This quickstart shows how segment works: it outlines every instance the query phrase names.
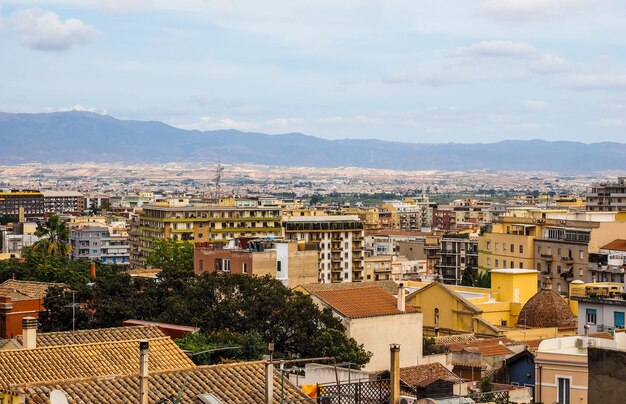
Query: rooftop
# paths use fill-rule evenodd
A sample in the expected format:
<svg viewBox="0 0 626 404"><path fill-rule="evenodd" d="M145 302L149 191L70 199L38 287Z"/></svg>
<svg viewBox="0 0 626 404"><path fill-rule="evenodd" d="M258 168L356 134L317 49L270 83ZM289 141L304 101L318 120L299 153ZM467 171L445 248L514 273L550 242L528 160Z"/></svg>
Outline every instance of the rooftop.
<svg viewBox="0 0 626 404"><path fill-rule="evenodd" d="M602 247L600 248L604 250L609 250L626 251L626 240L624 239L617 239Z"/></svg>
<svg viewBox="0 0 626 404"><path fill-rule="evenodd" d="M19 300L42 299L46 296L47 292L50 287L56 287L67 288L66 284L58 283L54 283L16 280L14 279L10 279L0 284L0 295L9 296L14 300Z"/></svg>
<svg viewBox="0 0 626 404"><path fill-rule="evenodd" d="M510 274L536 274L539 272L538 271L531 269L510 268L506 269L493 269L490 271L491 273Z"/></svg>
<svg viewBox="0 0 626 404"><path fill-rule="evenodd" d="M37 333L36 342L36 347L44 347L64 345L85 344L107 342L115 342L128 340L157 339L162 338L166 336L158 327L154 326L131 326L84 330L57 332ZM22 342L22 335L17 335L16 340L21 344Z"/></svg>
<svg viewBox="0 0 626 404"><path fill-rule="evenodd" d="M543 289L536 293L523 307L518 318L518 325L522 326L542 328L546 327L569 328L577 326L577 320L567 302L556 291L549 289Z"/></svg>
<svg viewBox="0 0 626 404"><path fill-rule="evenodd" d="M99 377L137 374L139 367L139 340L127 340L129 341L101 342L73 345L63 345L49 346L30 349L20 349L0 351L0 388L7 388L15 385L61 381L91 377ZM187 357L169 337L150 340L150 371L158 371L180 369L185 369L194 366L192 361Z"/></svg>
<svg viewBox="0 0 626 404"><path fill-rule="evenodd" d="M322 300L322 301L344 316L352 319L370 317L394 315L411 313L415 313L418 311L407 304L405 312L398 310L396 298L381 288L376 286L362 288L324 291L319 291L314 294Z"/></svg>
<svg viewBox="0 0 626 404"><path fill-rule="evenodd" d="M196 402L196 397L201 394L211 394L222 403L237 404L260 403L264 402L264 367L262 361L194 367L171 371L153 370L151 362L150 374L148 378L149 402L154 403L164 398L177 395L184 388L181 402L186 403ZM129 403L138 402L139 378L136 374L109 378L92 377L57 383L48 383L26 384L3 390L15 394L25 395L25 404L48 402L49 393L54 389L60 389L66 393L70 403ZM307 396L285 378L284 389L285 399L290 402L306 402ZM276 370L273 379L274 402L281 402L281 378Z"/></svg>
<svg viewBox="0 0 626 404"><path fill-rule="evenodd" d="M382 281L364 282L356 283L352 282L332 283L317 283L300 285L299 287L310 293L315 293L321 291L335 290L354 289L376 286L381 288L391 295L397 295L399 286L395 281L391 280L380 280Z"/></svg>

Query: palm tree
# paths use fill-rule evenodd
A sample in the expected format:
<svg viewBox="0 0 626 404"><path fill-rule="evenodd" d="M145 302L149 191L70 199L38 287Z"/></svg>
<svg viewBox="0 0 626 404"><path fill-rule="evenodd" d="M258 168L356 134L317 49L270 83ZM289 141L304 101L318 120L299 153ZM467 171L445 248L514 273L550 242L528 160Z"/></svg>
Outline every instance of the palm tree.
<svg viewBox="0 0 626 404"><path fill-rule="evenodd" d="M34 250L48 256L66 256L73 250L69 242L70 232L65 222L57 215L52 215L45 223L43 226L39 227L34 234L42 239L37 242L32 246Z"/></svg>

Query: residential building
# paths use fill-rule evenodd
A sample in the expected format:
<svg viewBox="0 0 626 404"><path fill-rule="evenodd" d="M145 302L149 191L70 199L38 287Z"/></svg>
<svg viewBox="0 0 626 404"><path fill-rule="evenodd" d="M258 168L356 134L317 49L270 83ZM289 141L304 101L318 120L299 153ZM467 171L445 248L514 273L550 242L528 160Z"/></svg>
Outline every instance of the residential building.
<svg viewBox="0 0 626 404"><path fill-rule="evenodd" d="M355 215L359 217L359 219L363 221L365 230L374 230L382 228L379 219L379 209L375 207L342 207L341 210L341 214L348 215Z"/></svg>
<svg viewBox="0 0 626 404"><path fill-rule="evenodd" d="M589 269L589 254L598 253L601 247L614 240L616 234L626 234L626 217L624 213L608 212L575 212L525 209L516 211L516 217L508 216L502 217L500 223L495 224L479 236L479 270L486 271L495 268L535 268L540 272L539 287L545 288L549 285L559 293L567 295L569 283L575 280L586 282L593 280Z"/></svg>
<svg viewBox="0 0 626 404"><path fill-rule="evenodd" d="M439 259L436 265L437 270L436 272L441 278L444 283L460 285L465 270L477 270L478 266L478 235L474 233L459 234L445 235L441 237L440 242L441 248L438 252Z"/></svg>
<svg viewBox="0 0 626 404"><path fill-rule="evenodd" d="M112 206L136 208L139 208L145 205L156 202L155 194L151 192L139 192L123 195L118 197L114 197L110 198L110 202Z"/></svg>
<svg viewBox="0 0 626 404"><path fill-rule="evenodd" d="M40 192L43 194L44 206L44 213L51 213L82 212L85 208L85 198L81 193L74 191L61 191L47 190Z"/></svg>
<svg viewBox="0 0 626 404"><path fill-rule="evenodd" d="M44 299L50 287L57 287L66 288L66 285L57 283L49 283L30 281L22 281L10 279L0 284L0 339L10 339L22 333L22 319L26 317L32 317L37 318L40 311L44 310Z"/></svg>
<svg viewBox="0 0 626 404"><path fill-rule="evenodd" d="M320 282L359 282L363 280L363 269L364 223L356 215L339 215L335 216L316 216L286 217L283 222L283 231L285 239L317 243L319 252L319 267L318 274Z"/></svg>
<svg viewBox="0 0 626 404"><path fill-rule="evenodd" d="M626 362L626 350L622 349L589 347L588 352L588 372L589 378L588 403L618 403L624 401L624 393L623 389L626 384L626 371L624 365Z"/></svg>
<svg viewBox="0 0 626 404"><path fill-rule="evenodd" d="M609 282L624 283L624 271L626 267L626 240L622 239L617 239L606 245L601 248L598 253L589 253L589 273L592 281L599 282Z"/></svg>
<svg viewBox="0 0 626 404"><path fill-rule="evenodd" d="M589 211L626 211L626 177L618 177L617 182L605 182L592 184L589 191L586 195L586 206Z"/></svg>
<svg viewBox="0 0 626 404"><path fill-rule="evenodd" d="M21 191L16 190L8 192L0 192L0 220L4 222L19 222L20 208L23 209L23 215L27 218L42 218L45 212L43 195L40 191L26 190Z"/></svg>
<svg viewBox="0 0 626 404"><path fill-rule="evenodd" d="M570 294L571 300L577 302L578 318L578 335L586 335L593 333L612 331L619 329L624 329L626 326L625 316L626 312L626 302L623 283L577 283L571 285Z"/></svg>
<svg viewBox="0 0 626 404"><path fill-rule="evenodd" d="M103 263L123 265L130 265L129 243L127 238L112 235L108 227L100 226L85 226L72 229L70 233L70 243L72 247L71 258L75 259L80 258L86 258L92 260L97 260Z"/></svg>
<svg viewBox="0 0 626 404"><path fill-rule="evenodd" d="M25 247L32 247L40 238L34 234L38 228L35 222L20 222L18 223L14 223L12 232L7 228L3 226L0 226L0 256L7 258L20 258L22 249Z"/></svg>
<svg viewBox="0 0 626 404"><path fill-rule="evenodd" d="M269 275L281 281L289 287L316 282L318 278L318 257L317 244L283 240L266 240L245 240L245 245L232 248L224 248L224 244L216 243L195 243L194 254L194 270L197 275L207 272L214 273L228 273L263 276Z"/></svg>
<svg viewBox="0 0 626 404"><path fill-rule="evenodd" d="M425 228L431 229L433 219L433 208L427 195L418 197L406 198L404 201L389 201L382 204L381 208L391 213L393 224L395 228L406 230L421 230Z"/></svg>
<svg viewBox="0 0 626 404"><path fill-rule="evenodd" d="M209 242L216 241L226 241L242 237L275 237L281 235L281 210L277 207L245 207L219 206L202 204L190 205L188 199L182 199L148 205L144 205L139 220L139 226L131 227L131 241L138 250L133 251L134 262L145 265L145 260L158 239L177 239L183 241Z"/></svg>
<svg viewBox="0 0 626 404"><path fill-rule="evenodd" d="M577 336L564 337L544 340L540 343L535 357L536 375L535 402L571 404L578 403L585 404L590 402L588 394L590 388L589 381L594 379L589 372L588 354L591 348L617 349L622 350L626 349L626 334L617 331L613 340L609 339Z"/></svg>
<svg viewBox="0 0 626 404"><path fill-rule="evenodd" d="M400 367L416 366L421 363L422 355L422 313L410 306L405 306L404 287L400 287L397 299L381 288L373 286L368 287L334 290L323 290L310 294L313 300L320 308L330 308L335 316L341 320L346 329L346 334L354 339L373 355L369 363L364 366L363 370L370 371L380 371L389 369L389 345L394 344L400 344L402 351L400 358Z"/></svg>

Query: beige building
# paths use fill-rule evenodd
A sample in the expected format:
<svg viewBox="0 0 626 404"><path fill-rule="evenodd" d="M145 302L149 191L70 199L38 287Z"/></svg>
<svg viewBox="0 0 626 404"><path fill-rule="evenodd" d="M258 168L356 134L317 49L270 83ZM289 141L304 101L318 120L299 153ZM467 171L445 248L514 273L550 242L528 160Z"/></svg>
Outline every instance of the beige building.
<svg viewBox="0 0 626 404"><path fill-rule="evenodd" d="M421 197L406 198L402 201L392 201L386 202L381 205L381 209L391 213L392 222L395 228L406 230L420 230L423 228L431 228L433 219L433 208L430 204L430 199L426 196L419 196Z"/></svg>
<svg viewBox="0 0 626 404"><path fill-rule="evenodd" d="M517 217L505 216L489 230L479 236L479 270L484 271L499 268L535 268L540 274L538 287L543 288L551 287L560 294L567 295L569 283L575 280L590 282L591 276L588 265L590 253L598 253L602 247L615 239L617 234L626 234L626 213L606 212L582 212L576 213L531 209Z"/></svg>
<svg viewBox="0 0 626 404"><path fill-rule="evenodd" d="M607 339L576 336L556 338L542 341L539 346L535 357L536 379L535 398L536 402L570 404L579 403L584 404L588 403L589 376L588 365L588 349L594 347L620 349L626 349L626 333L617 331L613 340Z"/></svg>
<svg viewBox="0 0 626 404"><path fill-rule="evenodd" d="M283 223L283 229L284 237L289 240L295 240L310 243L317 243L319 252L319 281L324 283L335 282L360 282L364 280L363 273L363 262L364 222L354 215L339 215L335 216L315 216L285 217Z"/></svg>
<svg viewBox="0 0 626 404"><path fill-rule="evenodd" d="M154 246L155 241L161 239L171 239L175 238L182 241L194 241L201 242L226 241L241 237L260 237L281 236L281 210L277 207L247 207L219 206L203 204L191 205L187 199L183 199L143 206L136 231L130 231L131 241L130 245L139 249L130 255L137 259L131 263L136 266L145 265L145 259Z"/></svg>
<svg viewBox="0 0 626 404"><path fill-rule="evenodd" d="M380 287L373 286L349 289L317 291L311 294L313 301L322 308L331 308L334 315L340 318L346 329L346 334L354 339L373 355L370 361L363 369L367 371L380 371L389 369L389 348L391 344L399 344L401 348L400 363L401 367L415 366L421 363L422 355L422 313L410 306L405 306L404 288L400 287L397 299Z"/></svg>

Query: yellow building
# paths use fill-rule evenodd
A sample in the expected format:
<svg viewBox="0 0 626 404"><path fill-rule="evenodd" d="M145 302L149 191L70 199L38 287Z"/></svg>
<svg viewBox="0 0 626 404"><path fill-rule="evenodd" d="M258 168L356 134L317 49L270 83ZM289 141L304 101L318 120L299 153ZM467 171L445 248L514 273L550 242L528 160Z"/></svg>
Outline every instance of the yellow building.
<svg viewBox="0 0 626 404"><path fill-rule="evenodd" d="M379 217L380 212L378 208L372 207L367 208L365 207L345 207L341 209L341 213L347 215L356 215L363 221L365 226L365 230L375 230L381 228Z"/></svg>
<svg viewBox="0 0 626 404"><path fill-rule="evenodd" d="M424 334L429 335L447 335L463 333L473 333L485 336L505 335L505 328L516 324L523 306L537 291L537 271L524 269L500 269L492 271L492 283L490 289L470 287L445 285L438 282L423 284L408 282L409 291L415 287L419 288L407 297L407 303L423 312L424 318Z"/></svg>

